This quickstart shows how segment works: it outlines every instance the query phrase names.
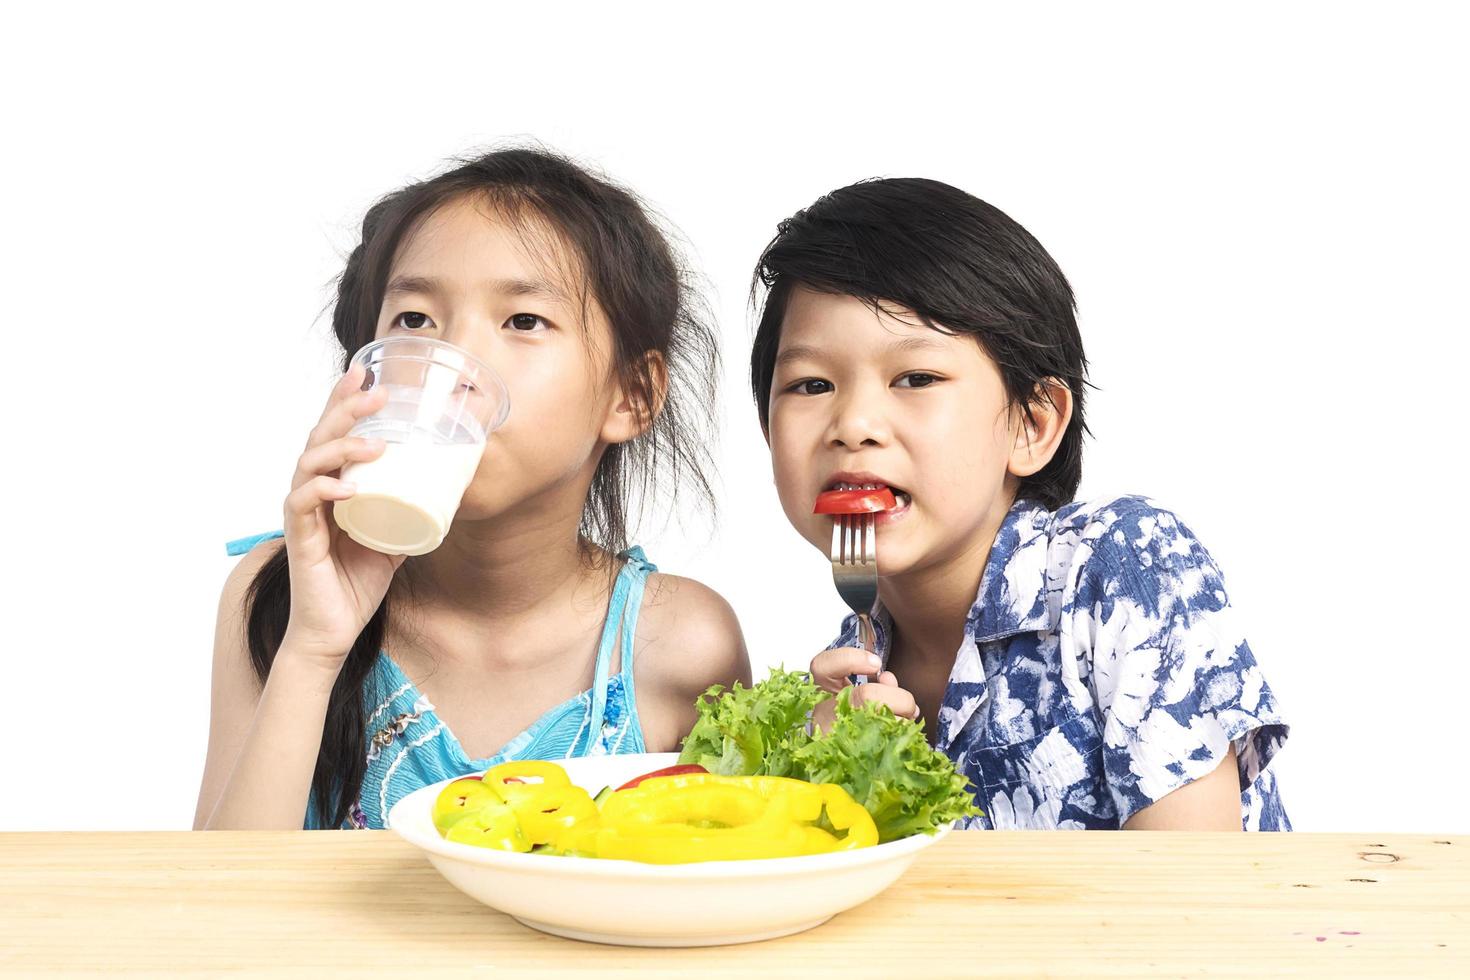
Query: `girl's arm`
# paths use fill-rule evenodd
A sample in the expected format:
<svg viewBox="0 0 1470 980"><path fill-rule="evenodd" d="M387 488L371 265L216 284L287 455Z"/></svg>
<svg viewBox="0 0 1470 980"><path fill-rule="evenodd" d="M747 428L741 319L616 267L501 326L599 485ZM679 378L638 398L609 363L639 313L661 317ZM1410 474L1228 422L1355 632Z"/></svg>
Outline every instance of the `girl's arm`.
<svg viewBox="0 0 1470 980"><path fill-rule="evenodd" d="M259 570L283 545L276 542L258 547L230 574L221 597L215 641L209 746L194 827L209 829L298 829L302 827L331 691L348 653L381 602L403 557L378 554L350 540L334 526L330 504L351 497L356 490L337 476L345 463L377 458L385 444L348 435L356 420L375 412L385 401L386 385L362 392L363 367L356 365L337 382L299 460L282 510L290 587L290 616L263 690L250 663L244 625L244 596Z"/></svg>
<svg viewBox="0 0 1470 980"><path fill-rule="evenodd" d="M713 684L732 685L736 680L748 687L751 682L751 667L740 625L731 607L721 595L699 582L677 576L656 573L651 576L638 622L634 663L638 710L648 752L677 751L697 718L695 699Z"/></svg>
<svg viewBox="0 0 1470 980"><path fill-rule="evenodd" d="M194 821L194 829L302 829L330 691L337 675L316 661L294 655L287 644L280 649L263 690L248 659L243 616L243 595L262 564L282 545L273 541L257 548L231 572L222 593L216 625L208 750Z"/></svg>
<svg viewBox="0 0 1470 980"><path fill-rule="evenodd" d="M1135 813L1124 825L1124 830L1241 831L1241 790L1236 754L1232 745L1214 771L1171 792L1153 804Z"/></svg>

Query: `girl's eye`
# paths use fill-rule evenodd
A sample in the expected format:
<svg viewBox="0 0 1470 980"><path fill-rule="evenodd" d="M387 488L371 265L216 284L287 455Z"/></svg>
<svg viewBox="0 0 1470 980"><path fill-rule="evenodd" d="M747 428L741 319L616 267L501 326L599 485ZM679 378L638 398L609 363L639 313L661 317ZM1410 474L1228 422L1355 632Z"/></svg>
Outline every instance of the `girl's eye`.
<svg viewBox="0 0 1470 980"><path fill-rule="evenodd" d="M433 321L425 314L410 311L402 313L396 316L390 324L394 327L400 327L411 331L433 326Z"/></svg>
<svg viewBox="0 0 1470 980"><path fill-rule="evenodd" d="M549 324L542 318L533 314L519 313L512 316L506 321L505 325L519 332L537 332L541 330L549 329Z"/></svg>
<svg viewBox="0 0 1470 980"><path fill-rule="evenodd" d="M832 385L827 381L820 379L806 379L789 386L787 390L794 393L809 395L818 395L832 391Z"/></svg>
<svg viewBox="0 0 1470 980"><path fill-rule="evenodd" d="M894 384L898 387L921 388L929 386L939 380L935 375L920 372L914 372L900 377Z"/></svg>

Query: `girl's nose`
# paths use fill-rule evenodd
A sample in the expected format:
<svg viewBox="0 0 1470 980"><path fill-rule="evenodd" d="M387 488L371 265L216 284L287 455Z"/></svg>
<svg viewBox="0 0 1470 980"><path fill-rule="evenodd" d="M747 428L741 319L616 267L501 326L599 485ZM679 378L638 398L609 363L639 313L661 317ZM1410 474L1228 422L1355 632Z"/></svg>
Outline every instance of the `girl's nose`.
<svg viewBox="0 0 1470 980"><path fill-rule="evenodd" d="M501 354L495 329L499 325L467 317L453 317L441 329L441 339L468 352L497 372L501 371Z"/></svg>
<svg viewBox="0 0 1470 980"><path fill-rule="evenodd" d="M477 339L475 325L462 317L452 317L445 323L441 325L441 339L454 345L483 357L483 351L477 351L477 348L482 348L486 345L474 343Z"/></svg>

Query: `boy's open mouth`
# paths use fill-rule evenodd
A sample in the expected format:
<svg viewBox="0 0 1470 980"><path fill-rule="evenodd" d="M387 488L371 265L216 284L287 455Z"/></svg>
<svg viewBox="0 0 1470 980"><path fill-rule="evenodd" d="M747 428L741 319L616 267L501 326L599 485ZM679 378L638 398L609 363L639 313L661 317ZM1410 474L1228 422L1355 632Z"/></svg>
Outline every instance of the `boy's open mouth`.
<svg viewBox="0 0 1470 980"><path fill-rule="evenodd" d="M823 489L824 491L839 490L870 490L887 489L892 492L898 505L893 511L900 511L906 509L912 502L912 497L909 492L893 484L878 480L859 482L846 481L838 479L829 482Z"/></svg>

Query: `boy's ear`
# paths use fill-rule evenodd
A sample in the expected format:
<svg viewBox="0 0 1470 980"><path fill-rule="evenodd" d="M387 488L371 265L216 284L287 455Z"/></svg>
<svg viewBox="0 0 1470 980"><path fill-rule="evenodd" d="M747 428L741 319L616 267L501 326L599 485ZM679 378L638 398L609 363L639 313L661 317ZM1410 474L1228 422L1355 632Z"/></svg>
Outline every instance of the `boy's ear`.
<svg viewBox="0 0 1470 980"><path fill-rule="evenodd" d="M1034 475L1049 463L1057 451L1070 421L1073 405L1072 391L1061 379L1049 377L1038 383L1027 405L1030 417L1021 405L1013 408L1013 425L1014 439L1007 467L1009 473L1022 478Z"/></svg>
<svg viewBox="0 0 1470 980"><path fill-rule="evenodd" d="M662 410L668 395L668 375L665 361L661 353L648 350L630 372L631 380L619 380L612 394L610 408L601 431L602 441L608 444L626 443L647 431Z"/></svg>

